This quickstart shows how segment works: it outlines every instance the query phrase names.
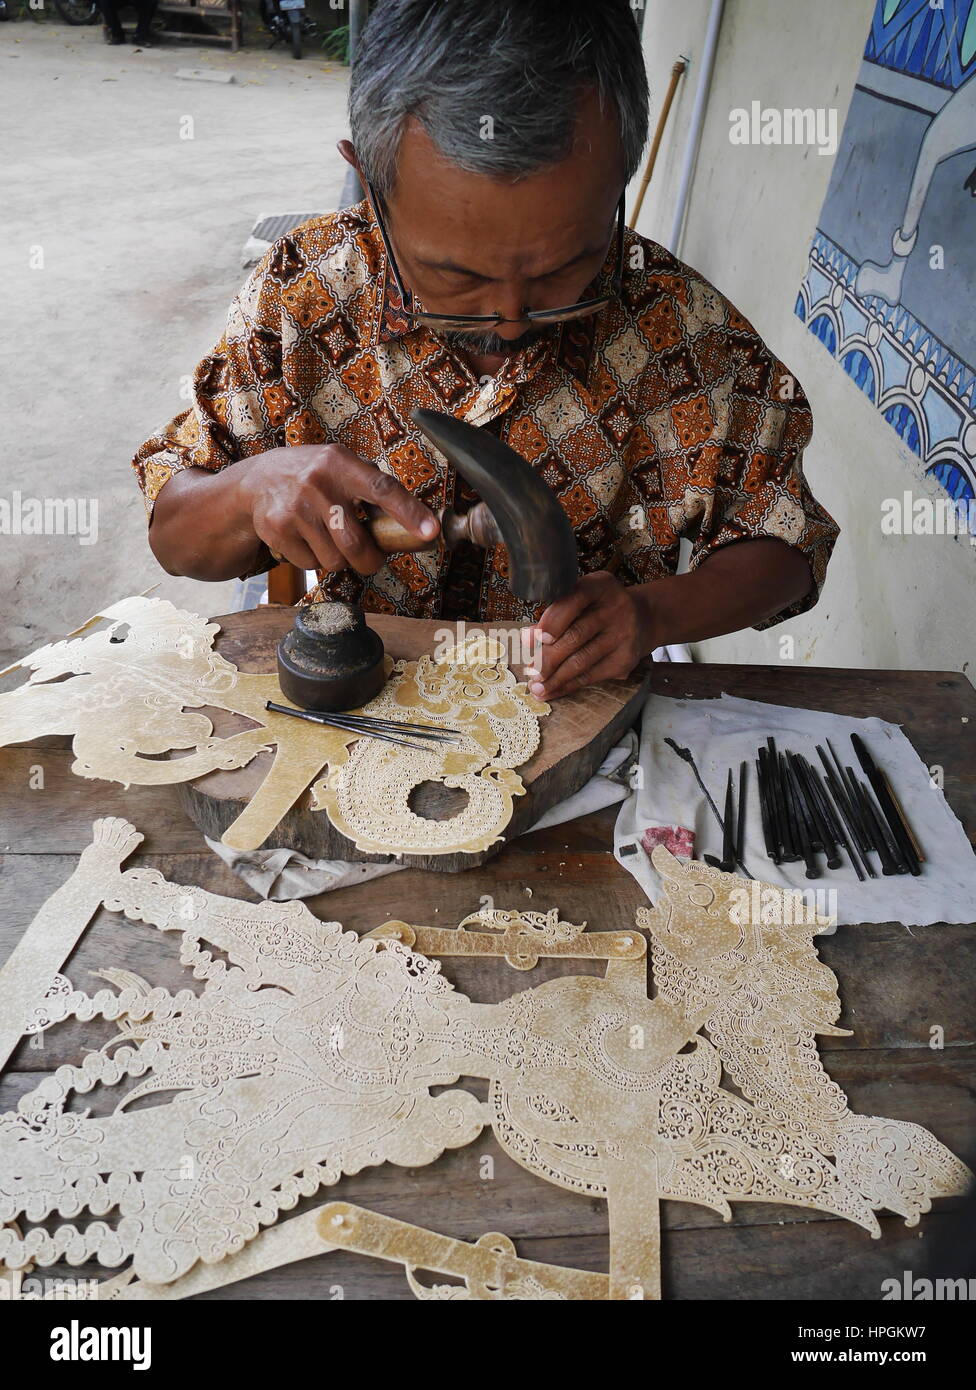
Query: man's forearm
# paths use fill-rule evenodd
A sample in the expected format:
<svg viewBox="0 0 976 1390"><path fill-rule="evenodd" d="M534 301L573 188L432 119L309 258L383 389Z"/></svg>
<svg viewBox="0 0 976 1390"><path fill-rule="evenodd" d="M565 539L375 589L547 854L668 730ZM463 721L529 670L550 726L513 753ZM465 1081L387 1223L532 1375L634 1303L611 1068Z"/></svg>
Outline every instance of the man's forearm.
<svg viewBox="0 0 976 1390"><path fill-rule="evenodd" d="M774 616L809 593L813 583L809 563L800 551L778 540L765 538L732 543L718 550L692 572L658 580L638 587L657 646L699 641L737 631Z"/></svg>
<svg viewBox="0 0 976 1390"><path fill-rule="evenodd" d="M159 563L168 573L206 581L217 581L238 577L252 569L257 562L261 543L253 528L250 509L244 499L241 486L249 462L245 460L215 472L190 467L178 473L164 484L157 497L149 530L149 544Z"/></svg>

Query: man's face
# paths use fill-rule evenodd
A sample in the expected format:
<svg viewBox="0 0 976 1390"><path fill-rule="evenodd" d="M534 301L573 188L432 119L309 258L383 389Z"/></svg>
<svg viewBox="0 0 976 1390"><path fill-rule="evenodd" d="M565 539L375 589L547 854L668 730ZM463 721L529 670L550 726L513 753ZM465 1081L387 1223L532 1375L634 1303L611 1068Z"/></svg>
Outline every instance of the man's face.
<svg viewBox="0 0 976 1390"><path fill-rule="evenodd" d="M538 338L557 333L559 328L532 326L519 316L525 311L564 307L583 298L603 265L612 242L623 173L616 113L602 114L595 93L581 99L574 150L560 165L520 179L495 179L461 170L444 157L416 120L407 123L401 143L396 187L386 201L390 236L403 280L427 311L458 315L499 315L516 321L485 330L449 332L448 339L476 354L509 356Z"/></svg>

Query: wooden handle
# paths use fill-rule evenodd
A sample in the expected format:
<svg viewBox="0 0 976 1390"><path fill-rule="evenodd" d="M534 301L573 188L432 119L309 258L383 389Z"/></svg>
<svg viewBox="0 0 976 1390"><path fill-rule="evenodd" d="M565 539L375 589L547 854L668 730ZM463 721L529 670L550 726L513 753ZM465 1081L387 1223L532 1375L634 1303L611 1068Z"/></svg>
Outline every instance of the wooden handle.
<svg viewBox="0 0 976 1390"><path fill-rule="evenodd" d="M443 542L450 550L463 541L468 541L486 550L504 542L498 527L485 503L478 503L464 514L458 514L450 507L443 508L437 513L441 526L440 532L431 540L426 540L405 529L399 522L377 509L370 511L365 523L379 549L385 553L426 551L434 549Z"/></svg>
<svg viewBox="0 0 976 1390"><path fill-rule="evenodd" d="M439 534L431 540L420 537L408 530L400 523L385 513L378 512L368 518L365 524L378 548L384 553L409 552L419 552L436 548L440 540Z"/></svg>

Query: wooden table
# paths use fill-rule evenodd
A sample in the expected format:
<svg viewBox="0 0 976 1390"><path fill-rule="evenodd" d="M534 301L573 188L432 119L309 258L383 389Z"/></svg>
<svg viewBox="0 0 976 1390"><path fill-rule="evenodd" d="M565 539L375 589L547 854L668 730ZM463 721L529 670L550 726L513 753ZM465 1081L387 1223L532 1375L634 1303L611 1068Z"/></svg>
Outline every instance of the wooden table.
<svg viewBox="0 0 976 1390"><path fill-rule="evenodd" d="M839 1023L856 1031L852 1038L823 1038L820 1044L831 1075L844 1088L855 1111L917 1121L970 1162L976 1110L976 926L905 927L881 924L843 927L819 943L820 956L838 975L844 1009ZM952 1224L955 1203L942 1201L912 1230L894 1215L880 1215L881 1241L845 1220L799 1208L748 1203L734 1205L731 1225L703 1207L663 1202L665 1298L877 1300L884 1278L923 1271L927 1253ZM144 853L128 860L154 865L170 879L245 899L252 894L209 850L179 808L172 788L131 788L74 778L67 749L50 741L0 750L1 960L5 958L41 903L72 871L96 815L123 814L145 833ZM364 931L393 916L452 926L490 895L497 907L559 908L565 918L605 930L631 927L643 893L610 852L615 809L521 838L486 865L452 876L408 870L307 902L318 915ZM338 1197L465 1239L498 1229L511 1236L524 1256L594 1270L608 1269L605 1203L560 1190L515 1165L489 1133L417 1172L386 1166L348 1178L295 1210ZM680 665L655 667L651 687L661 694L702 697L730 694L860 716L876 715L902 724L925 763L944 767L946 796L972 837L976 836L976 774L971 746L976 726L976 691L958 674ZM339 1253L324 1255L203 1296L209 1298L411 1298L399 1266ZM84 971L108 964L132 969L171 989L189 983L176 962L176 946L149 928L123 926L117 916L101 913L66 968L76 986L91 987ZM7 1110L54 1064L81 1062L82 1050L110 1035L112 1024L64 1025L45 1036L43 1051L22 1042L0 1082L0 1109ZM449 960L443 968L459 989L492 1001L567 970L567 964L543 961L530 976L512 970L500 961ZM30 790L31 768L43 771L43 789ZM941 1051L929 1045L935 1027L945 1032Z"/></svg>

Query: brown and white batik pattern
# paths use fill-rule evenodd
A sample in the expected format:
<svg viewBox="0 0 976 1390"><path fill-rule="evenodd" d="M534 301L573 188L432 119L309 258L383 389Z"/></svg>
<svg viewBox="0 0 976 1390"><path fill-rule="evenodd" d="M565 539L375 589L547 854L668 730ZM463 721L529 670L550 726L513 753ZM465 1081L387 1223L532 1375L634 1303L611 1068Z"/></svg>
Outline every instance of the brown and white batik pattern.
<svg viewBox="0 0 976 1390"><path fill-rule="evenodd" d="M440 335L406 321L367 202L308 222L273 245L230 307L224 336L193 374L193 404L141 447L132 462L149 511L165 481L187 465L214 470L274 447L336 442L391 473L434 510L465 499L455 472L410 420L414 407L434 408L491 429L533 465L556 494L574 525L583 573L613 567L625 583L647 582L676 571L680 537L693 541L693 566L723 545L743 538L776 537L800 549L811 562L816 589L774 621L805 610L816 601L838 528L810 492L801 467L813 420L802 388L736 309L703 278L652 241L627 233L622 291L600 315L563 326L520 352L495 377L480 379ZM530 620L536 614L508 591L503 548L482 557L398 553L366 580L349 570L320 577L319 595L361 602L369 610L426 618L446 616L505 622ZM274 563L266 550L256 574ZM609 265L595 284L605 286Z"/></svg>

